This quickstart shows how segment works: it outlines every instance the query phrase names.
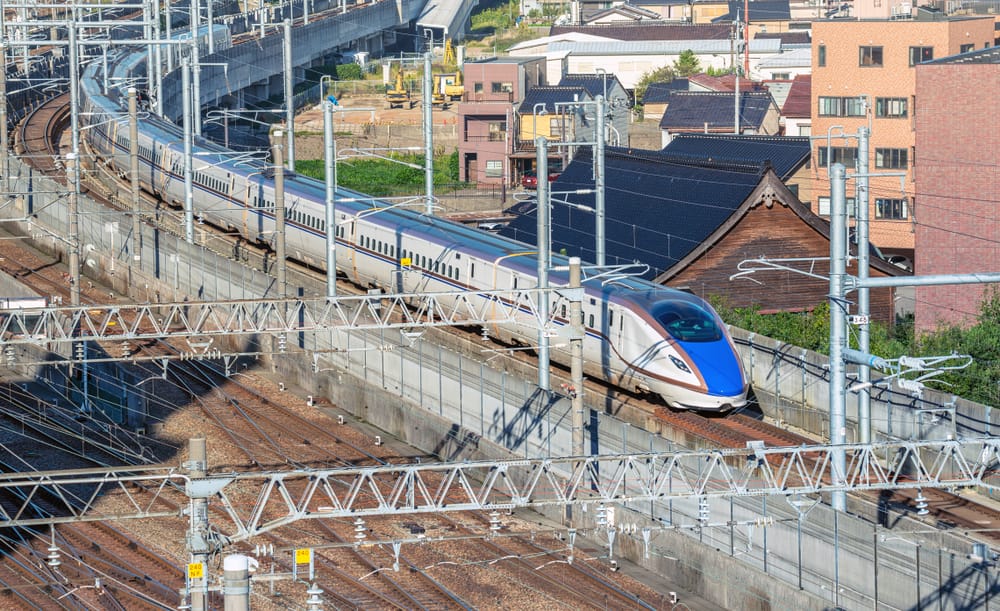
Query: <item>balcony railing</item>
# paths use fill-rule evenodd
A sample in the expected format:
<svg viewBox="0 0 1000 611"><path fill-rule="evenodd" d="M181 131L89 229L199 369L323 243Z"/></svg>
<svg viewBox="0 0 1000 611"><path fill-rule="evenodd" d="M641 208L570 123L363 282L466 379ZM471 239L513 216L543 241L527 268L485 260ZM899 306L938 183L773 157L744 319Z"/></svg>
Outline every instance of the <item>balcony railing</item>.
<svg viewBox="0 0 1000 611"><path fill-rule="evenodd" d="M462 101L470 103L505 103L509 104L514 102L514 94L511 92L486 93L488 92L474 92L466 91L463 96Z"/></svg>

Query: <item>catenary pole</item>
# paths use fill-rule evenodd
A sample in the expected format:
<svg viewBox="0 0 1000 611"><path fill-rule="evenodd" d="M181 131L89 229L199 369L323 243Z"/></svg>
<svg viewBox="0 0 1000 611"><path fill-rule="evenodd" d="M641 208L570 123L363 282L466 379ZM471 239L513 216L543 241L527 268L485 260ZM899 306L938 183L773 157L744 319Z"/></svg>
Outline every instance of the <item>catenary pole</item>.
<svg viewBox="0 0 1000 611"><path fill-rule="evenodd" d="M831 166L830 271L830 345L829 416L830 444L835 445L846 444L846 402L844 345L846 333L846 322L844 294L844 286L846 271L846 196L846 182L845 165L838 163ZM846 455L842 450L833 454L832 477L834 486L842 485L845 479ZM835 510L846 511L846 495L843 491L831 493L831 504Z"/></svg>
<svg viewBox="0 0 1000 611"><path fill-rule="evenodd" d="M537 270L538 286L543 292L539 295L538 306L540 324L538 330L538 386L546 396L551 389L549 367L550 363L549 340L546 327L549 316L549 299L546 291L549 287L548 279L550 248L550 202L548 177L548 144L546 138L540 136L535 139L537 174L538 178L537 185Z"/></svg>
<svg viewBox="0 0 1000 611"><path fill-rule="evenodd" d="M432 56L431 52L425 52L424 57L423 102L423 117L425 160L425 189L426 193L425 212L428 216L433 215L433 202L434 198L433 191L433 105L433 93Z"/></svg>
<svg viewBox="0 0 1000 611"><path fill-rule="evenodd" d="M326 260L327 268L327 297L333 300L336 296L336 226L335 200L337 179L336 170L336 142L333 131L333 103L329 100L323 101L324 119L325 183L326 188L325 215L327 254Z"/></svg>

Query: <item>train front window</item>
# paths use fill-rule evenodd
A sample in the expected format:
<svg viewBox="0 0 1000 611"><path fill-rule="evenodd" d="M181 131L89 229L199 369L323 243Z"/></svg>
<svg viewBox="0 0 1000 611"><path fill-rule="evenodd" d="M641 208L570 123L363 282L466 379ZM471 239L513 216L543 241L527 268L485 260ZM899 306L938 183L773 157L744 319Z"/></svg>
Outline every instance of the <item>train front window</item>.
<svg viewBox="0 0 1000 611"><path fill-rule="evenodd" d="M705 342L716 341L722 338L722 333L713 315L702 307L692 303L672 303L660 309L654 313L657 320L675 340L686 342Z"/></svg>

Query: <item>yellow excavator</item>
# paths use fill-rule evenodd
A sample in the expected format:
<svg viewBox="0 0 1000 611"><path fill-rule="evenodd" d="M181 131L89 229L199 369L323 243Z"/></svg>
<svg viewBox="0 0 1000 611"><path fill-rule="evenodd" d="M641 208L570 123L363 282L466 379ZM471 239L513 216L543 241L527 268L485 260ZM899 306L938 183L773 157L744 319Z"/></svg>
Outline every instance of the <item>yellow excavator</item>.
<svg viewBox="0 0 1000 611"><path fill-rule="evenodd" d="M462 71L460 70L453 75L444 75L445 83L444 94L449 100L456 101L461 101L464 95L464 86L462 80Z"/></svg>
<svg viewBox="0 0 1000 611"><path fill-rule="evenodd" d="M442 75L433 75L433 80L432 105L441 107L441 109L446 109L448 104L448 100L443 92Z"/></svg>
<svg viewBox="0 0 1000 611"><path fill-rule="evenodd" d="M412 103L410 97L410 92L404 87L402 70L396 72L394 87L390 89L387 85L386 94L387 108L402 107L412 108Z"/></svg>

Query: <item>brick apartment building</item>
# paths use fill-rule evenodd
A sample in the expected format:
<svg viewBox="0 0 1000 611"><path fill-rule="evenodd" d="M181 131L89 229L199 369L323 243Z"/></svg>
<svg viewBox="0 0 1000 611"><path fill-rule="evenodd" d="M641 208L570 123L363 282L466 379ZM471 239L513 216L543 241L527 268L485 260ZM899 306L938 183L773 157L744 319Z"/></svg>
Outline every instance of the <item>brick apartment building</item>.
<svg viewBox="0 0 1000 611"><path fill-rule="evenodd" d="M465 92L459 107L459 174L461 180L476 183L513 184L516 172L510 165L509 158L515 144L511 137L515 120L514 108L521 103L530 89L546 83L546 60L538 57L497 57L464 64L463 71Z"/></svg>
<svg viewBox="0 0 1000 611"><path fill-rule="evenodd" d="M1000 271L1000 179L996 165L1000 155L1000 126L996 106L1000 93L1000 47L934 60L916 69L916 94L920 104L916 120L916 145L921 155L915 185L918 200L915 263L921 274L949 274L979 271ZM986 287L980 284L919 287L916 294L915 321L919 331L933 330L940 322L960 324L974 320Z"/></svg>
<svg viewBox="0 0 1000 611"><path fill-rule="evenodd" d="M872 129L868 163L871 172L906 172L903 190L898 177L871 178L869 206L872 242L887 252L905 252L914 248L914 213L920 214L919 201L914 202L914 177L918 175L922 154L916 146L914 118L923 109L916 92L915 65L923 61L994 46L994 17L948 17L918 9L917 19L860 21L832 20L814 22L812 48L811 134L815 137L827 134L828 130L853 136L870 120ZM829 214L829 163L841 162L848 166L849 174L856 167L857 139L837 139L831 141L828 161L827 142L813 141L813 168L815 183L813 209L824 216ZM860 96L867 96L869 107L866 112ZM848 195L854 194L854 182L848 184Z"/></svg>

